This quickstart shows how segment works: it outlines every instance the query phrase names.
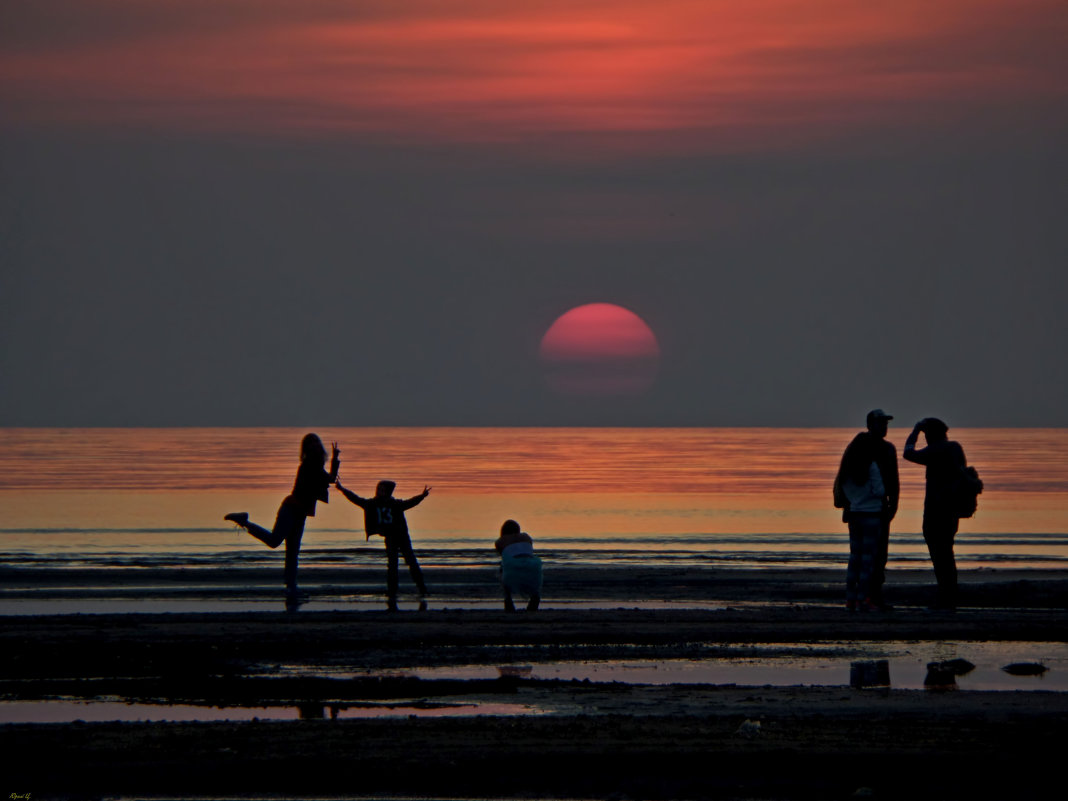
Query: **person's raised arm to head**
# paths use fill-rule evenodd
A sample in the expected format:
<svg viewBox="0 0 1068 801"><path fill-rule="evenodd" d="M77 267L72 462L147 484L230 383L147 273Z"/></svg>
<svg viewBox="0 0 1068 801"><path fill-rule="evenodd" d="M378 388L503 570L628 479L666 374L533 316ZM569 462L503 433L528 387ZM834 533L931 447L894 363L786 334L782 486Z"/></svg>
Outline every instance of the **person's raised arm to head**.
<svg viewBox="0 0 1068 801"><path fill-rule="evenodd" d="M916 448L917 440L922 429L926 418L917 422L907 437L904 447L903 456L906 460L919 464L927 464L926 452L926 448L918 450Z"/></svg>

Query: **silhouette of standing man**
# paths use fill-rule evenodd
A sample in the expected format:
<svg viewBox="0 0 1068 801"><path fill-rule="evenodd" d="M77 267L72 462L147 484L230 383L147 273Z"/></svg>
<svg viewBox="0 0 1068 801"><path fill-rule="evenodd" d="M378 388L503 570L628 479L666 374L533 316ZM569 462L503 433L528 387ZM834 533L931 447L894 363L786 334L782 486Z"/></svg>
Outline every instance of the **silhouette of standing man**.
<svg viewBox="0 0 1068 801"><path fill-rule="evenodd" d="M948 440L948 426L938 418L928 417L917 422L906 440L903 455L905 459L926 466L926 478L922 531L932 562L938 587L935 608L950 611L956 610L958 583L954 552L954 539L959 527L959 514L954 502L954 492L966 463L965 453L959 443ZM924 433L927 444L925 448L917 450L916 445L920 431Z"/></svg>
<svg viewBox="0 0 1068 801"><path fill-rule="evenodd" d="M847 569L847 605L848 609L881 610L891 609L882 595L888 551L890 523L897 513L900 491L896 447L886 439L889 421L894 418L880 409L873 409L866 416L867 430L858 433L846 448L834 484L835 506L844 510L843 518L850 527L850 565ZM861 508L850 508L858 503Z"/></svg>
<svg viewBox="0 0 1068 801"><path fill-rule="evenodd" d="M382 480L377 484L375 497L368 499L363 498L343 487L339 481L334 485L349 501L363 509L365 518L365 529L368 539L372 534L384 536L387 553L387 580L388 610L397 611L399 555L403 555L413 580L420 592L420 610L425 610L427 591L418 562L414 553L404 512L422 502L429 494L430 488L425 486L422 493L406 500L394 498L392 493L396 485L394 481Z"/></svg>

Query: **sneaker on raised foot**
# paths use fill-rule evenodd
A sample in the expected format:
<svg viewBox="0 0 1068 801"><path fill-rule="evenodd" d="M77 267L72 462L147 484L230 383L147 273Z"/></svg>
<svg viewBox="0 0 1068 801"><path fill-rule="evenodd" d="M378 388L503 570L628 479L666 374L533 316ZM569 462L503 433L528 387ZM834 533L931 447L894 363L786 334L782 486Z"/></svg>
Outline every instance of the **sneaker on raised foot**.
<svg viewBox="0 0 1068 801"><path fill-rule="evenodd" d="M248 514L243 512L237 513L229 513L224 516L224 520L230 521L241 527L245 527L248 522Z"/></svg>

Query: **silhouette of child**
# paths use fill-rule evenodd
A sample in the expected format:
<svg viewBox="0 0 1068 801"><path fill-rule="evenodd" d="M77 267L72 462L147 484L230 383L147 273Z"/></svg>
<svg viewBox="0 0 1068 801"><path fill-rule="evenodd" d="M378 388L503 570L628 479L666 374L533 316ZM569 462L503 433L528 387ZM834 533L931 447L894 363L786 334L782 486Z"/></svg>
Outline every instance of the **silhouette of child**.
<svg viewBox="0 0 1068 801"><path fill-rule="evenodd" d="M336 480L340 462L338 444L332 442L332 455L330 472L325 471L326 451L318 435L310 433L302 438L300 453L300 463L292 493L283 500L278 510L273 528L269 530L248 520L248 514L243 512L226 514L223 519L233 522L273 549L278 547L282 542L286 542L284 576L287 598L294 599L299 595L296 576L299 551L305 524L306 518L315 515L316 501L328 502L328 486Z"/></svg>
<svg viewBox="0 0 1068 801"><path fill-rule="evenodd" d="M516 521L509 519L501 527L500 537L495 541L495 550L501 554L500 576L504 595L504 606L507 611L515 611L512 593L518 593L528 596L527 611L533 611L539 608L542 588L542 563L540 558L534 555L532 539L529 534L522 532L519 525Z"/></svg>
<svg viewBox="0 0 1068 801"><path fill-rule="evenodd" d="M413 581L419 590L421 598L420 609L425 611L427 591L418 562L414 553L404 512L422 502L429 495L430 487L425 487L422 493L406 500L394 498L392 494L396 485L394 481L383 480L378 483L374 497L369 499L360 497L337 482L336 487L348 500L364 510L366 536L379 535L384 536L387 555L387 583L388 609L395 612L397 608L398 576L398 558L403 555Z"/></svg>

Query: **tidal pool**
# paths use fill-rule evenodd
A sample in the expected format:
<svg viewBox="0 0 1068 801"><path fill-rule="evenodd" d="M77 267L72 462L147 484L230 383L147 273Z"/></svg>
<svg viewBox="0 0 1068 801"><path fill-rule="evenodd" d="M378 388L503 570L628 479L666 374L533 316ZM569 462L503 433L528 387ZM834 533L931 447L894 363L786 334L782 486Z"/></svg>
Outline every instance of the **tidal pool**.
<svg viewBox="0 0 1068 801"><path fill-rule="evenodd" d="M287 609L283 599L196 597L170 598L120 597L36 597L30 596L0 600L0 616L74 615L79 614L138 614L272 612ZM542 609L647 609L718 610L731 606L737 608L771 605L767 602L651 601L620 602L617 598L575 601L558 600L542 603ZM307 612L349 612L384 611L385 599L357 597L324 597L312 599L299 605L299 610ZM448 600L431 601L430 608L434 610L501 610L500 600ZM417 610L419 601L401 599L400 610Z"/></svg>
<svg viewBox="0 0 1068 801"><path fill-rule="evenodd" d="M1068 643L1030 642L915 642L835 642L737 646L740 655L729 655L730 645L707 644L708 657L677 659L634 658L605 660L535 661L531 648L516 648L516 660L503 664L420 666L387 670L352 667L293 665L272 666L268 671L274 675L356 678L392 676L425 679L491 679L503 676L536 680L567 680L637 684L696 684L762 686L849 686L852 663L864 660L888 660L890 687L900 689L924 689L928 663L965 658L976 667L955 680L959 690L1005 691L1026 690L1068 691ZM1037 676L1013 676L1000 669L1013 662L1041 662L1049 671Z"/></svg>
<svg viewBox="0 0 1068 801"><path fill-rule="evenodd" d="M509 716L537 714L541 711L527 705L512 703L442 703L409 702L362 704L326 704L322 703L252 707L130 703L119 700L44 700L0 702L0 723L137 722L216 722L223 721L341 719L407 717L431 718L488 715Z"/></svg>

